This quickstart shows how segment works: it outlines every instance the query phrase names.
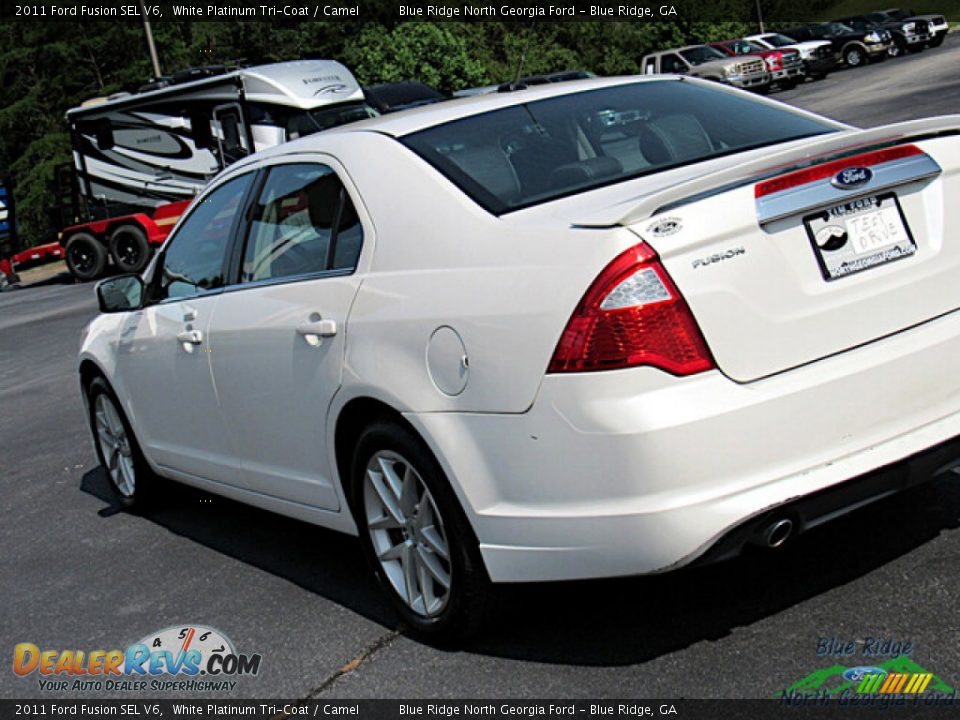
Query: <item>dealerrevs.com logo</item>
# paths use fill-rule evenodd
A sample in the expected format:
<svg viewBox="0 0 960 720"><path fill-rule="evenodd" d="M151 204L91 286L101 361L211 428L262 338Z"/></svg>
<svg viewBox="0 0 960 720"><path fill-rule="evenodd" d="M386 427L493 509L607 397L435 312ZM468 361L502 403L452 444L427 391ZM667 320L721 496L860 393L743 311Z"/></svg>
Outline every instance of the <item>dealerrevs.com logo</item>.
<svg viewBox="0 0 960 720"><path fill-rule="evenodd" d="M139 691L233 691L238 684L237 677L254 676L259 672L262 655L238 653L228 637L215 629L199 625L170 626L147 636L123 650L42 649L34 643L20 643L14 647L13 672L22 677L36 676L40 691L101 691L125 693Z"/></svg>

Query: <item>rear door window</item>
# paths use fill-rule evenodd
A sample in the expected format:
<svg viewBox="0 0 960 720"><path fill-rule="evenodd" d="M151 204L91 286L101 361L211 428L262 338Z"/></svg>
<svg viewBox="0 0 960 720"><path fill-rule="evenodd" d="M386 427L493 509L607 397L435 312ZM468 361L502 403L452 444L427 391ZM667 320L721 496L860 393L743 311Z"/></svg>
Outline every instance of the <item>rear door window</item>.
<svg viewBox="0 0 960 720"><path fill-rule="evenodd" d="M336 172L327 165L314 163L275 165L270 171L253 211L245 247L240 282L255 282L313 274L330 270L352 270L356 265L362 243L362 230L352 202Z"/></svg>

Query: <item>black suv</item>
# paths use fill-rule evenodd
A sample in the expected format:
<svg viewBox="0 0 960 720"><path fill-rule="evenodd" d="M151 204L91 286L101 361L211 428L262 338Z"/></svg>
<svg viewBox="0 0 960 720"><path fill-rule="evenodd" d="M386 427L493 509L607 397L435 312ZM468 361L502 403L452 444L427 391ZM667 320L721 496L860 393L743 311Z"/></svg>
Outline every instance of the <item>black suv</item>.
<svg viewBox="0 0 960 720"><path fill-rule="evenodd" d="M892 44L891 34L887 30L877 29L864 32L855 30L846 25L836 22L816 23L780 30L779 32L798 41L821 40L830 40L835 54L839 54L848 67L858 67L869 61L878 61L883 60Z"/></svg>
<svg viewBox="0 0 960 720"><path fill-rule="evenodd" d="M881 12L873 12L868 14L843 18L836 21L844 24L860 32L868 32L876 30L888 30L892 37L893 43L887 53L893 57L901 56L909 52L919 52L932 40L928 21L920 19L898 20L888 16Z"/></svg>

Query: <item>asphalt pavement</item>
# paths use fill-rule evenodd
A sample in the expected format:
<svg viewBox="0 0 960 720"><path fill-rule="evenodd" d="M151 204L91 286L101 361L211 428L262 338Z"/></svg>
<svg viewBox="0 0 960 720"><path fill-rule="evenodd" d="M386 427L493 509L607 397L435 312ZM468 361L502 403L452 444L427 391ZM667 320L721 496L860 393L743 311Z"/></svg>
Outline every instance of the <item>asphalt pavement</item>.
<svg viewBox="0 0 960 720"><path fill-rule="evenodd" d="M242 679L234 696L292 698L752 697L771 697L812 672L845 659L817 656L824 637L862 642L869 637L911 644L910 658L956 687L960 685L960 485L954 476L942 478L805 535L779 553L756 552L722 565L646 578L510 587L501 591L501 616L479 639L458 650L427 647L397 632L395 617L365 568L357 540L189 489L178 489L162 507L142 517L122 512L111 503L104 474L95 461L79 395L74 363L80 329L96 313L92 285L76 285L61 277L40 285L0 294L0 489L4 511L0 527L0 654L8 654L0 669L0 698L81 696L76 692L42 693L35 677L19 678L9 670L14 644L30 641L45 649L120 649L163 627L197 622L227 633L240 652L263 654L260 674ZM953 34L942 48L852 71L772 96L850 123L868 125L960 111L960 35Z"/></svg>

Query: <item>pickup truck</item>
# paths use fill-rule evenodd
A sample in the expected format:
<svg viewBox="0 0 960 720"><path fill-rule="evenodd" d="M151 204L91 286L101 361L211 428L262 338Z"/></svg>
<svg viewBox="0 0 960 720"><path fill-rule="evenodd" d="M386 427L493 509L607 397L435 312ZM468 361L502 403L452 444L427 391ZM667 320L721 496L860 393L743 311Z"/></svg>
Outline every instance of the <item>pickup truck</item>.
<svg viewBox="0 0 960 720"><path fill-rule="evenodd" d="M886 16L895 20L906 21L924 20L928 23L930 32L932 37L929 43L929 47L937 47L942 44L949 30L949 24L943 14L917 14L909 9L892 8L876 13L870 13Z"/></svg>
<svg viewBox="0 0 960 720"><path fill-rule="evenodd" d="M793 87L804 79L804 66L798 51L793 49L778 49L772 50L745 39L736 39L709 43L709 46L714 48L731 57L746 56L752 55L761 57L771 75L771 81L784 89L789 89Z"/></svg>
<svg viewBox="0 0 960 720"><path fill-rule="evenodd" d="M682 74L725 83L738 88L765 91L769 88L772 78L763 59L755 55L749 55L730 57L716 49L705 45L693 45L680 48L671 49L649 54L643 57L641 64L643 74Z"/></svg>
<svg viewBox="0 0 960 720"><path fill-rule="evenodd" d="M806 77L814 79L823 79L833 70L840 61L839 54L834 52L831 41L825 40L812 40L804 42L799 42L790 37L777 33L763 33L747 36L745 39L769 50L784 49L794 49L799 52L803 63Z"/></svg>
<svg viewBox="0 0 960 720"><path fill-rule="evenodd" d="M836 21L842 23L858 31L865 32L876 30L886 30L890 32L893 41L887 53L892 57L898 57L910 52L921 52L932 39L928 21L919 19L902 20L887 17L882 13L870 13L865 15L847 17Z"/></svg>
<svg viewBox="0 0 960 720"><path fill-rule="evenodd" d="M779 32L798 41L829 40L834 50L848 67L859 67L870 61L878 62L884 60L892 43L892 37L888 31L881 29L866 31L858 31L837 21L827 23L814 23L780 30Z"/></svg>

